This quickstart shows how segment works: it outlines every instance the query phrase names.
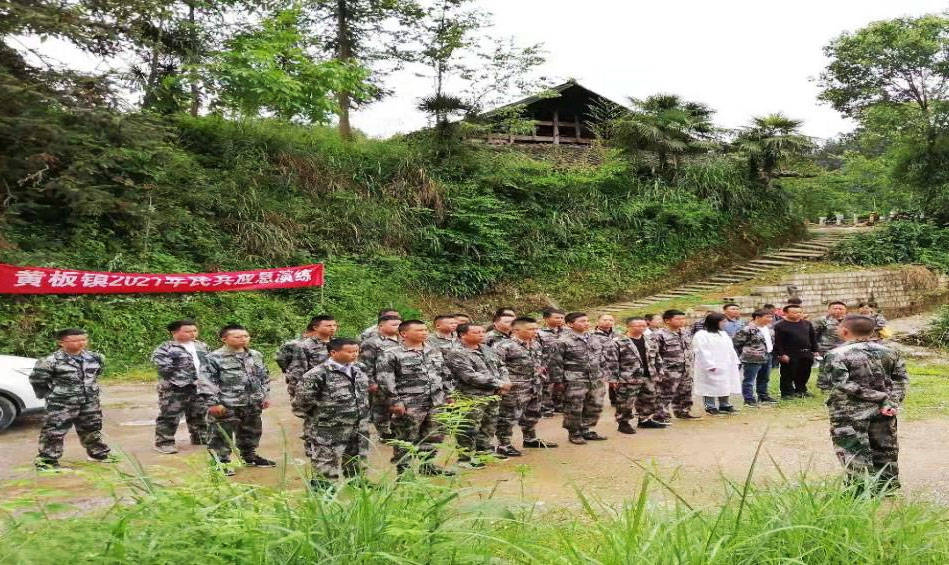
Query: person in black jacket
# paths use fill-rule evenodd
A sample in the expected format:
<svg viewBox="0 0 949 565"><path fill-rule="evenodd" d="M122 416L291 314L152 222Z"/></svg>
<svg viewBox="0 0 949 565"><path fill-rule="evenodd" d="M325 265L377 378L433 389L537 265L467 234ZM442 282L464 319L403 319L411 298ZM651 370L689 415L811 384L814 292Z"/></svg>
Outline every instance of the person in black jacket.
<svg viewBox="0 0 949 565"><path fill-rule="evenodd" d="M788 304L784 309L785 318L774 326L774 354L781 361L780 374L780 388L782 399L811 396L806 387L814 360L814 356L817 349L817 341L815 329L811 323L803 318L803 309L800 305Z"/></svg>

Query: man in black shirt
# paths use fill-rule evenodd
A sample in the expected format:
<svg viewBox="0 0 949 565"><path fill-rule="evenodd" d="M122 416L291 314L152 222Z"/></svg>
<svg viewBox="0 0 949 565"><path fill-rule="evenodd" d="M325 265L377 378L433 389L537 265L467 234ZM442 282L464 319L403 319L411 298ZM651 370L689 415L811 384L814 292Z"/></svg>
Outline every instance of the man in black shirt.
<svg viewBox="0 0 949 565"><path fill-rule="evenodd" d="M806 387L814 360L814 355L817 348L817 341L815 329L811 323L803 318L803 309L800 305L788 304L784 309L785 318L774 326L774 354L781 361L780 372L780 389L782 398L800 397L811 396Z"/></svg>

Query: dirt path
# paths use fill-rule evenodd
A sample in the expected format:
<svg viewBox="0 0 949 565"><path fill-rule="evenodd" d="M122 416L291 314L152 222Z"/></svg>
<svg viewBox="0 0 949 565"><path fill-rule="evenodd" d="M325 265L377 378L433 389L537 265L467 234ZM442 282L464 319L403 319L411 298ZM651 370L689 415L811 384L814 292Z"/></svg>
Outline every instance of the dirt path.
<svg viewBox="0 0 949 565"><path fill-rule="evenodd" d="M574 487L614 503L635 493L644 474L631 460L654 468L689 500L716 500L722 491L721 477L743 481L760 438L767 433L758 475L763 481L780 477L769 459L773 458L789 476L806 470L820 476L839 471L828 441L826 415L817 398L794 406L743 411L737 415L677 423L669 430L643 430L632 437L616 433L611 408L607 407L597 429L610 440L581 446L567 445L559 417L542 421L539 435L562 443L559 449L529 452L523 457L495 463L482 470L464 472L464 481L477 486L494 487L503 495L520 496L522 471L527 475L522 488L529 499L552 503L574 503ZM105 431L109 443L136 457L150 473L160 477L182 477L201 468L205 459L203 450L179 444L183 452L174 456L161 455L151 450L157 396L153 384L105 386L103 396ZM901 423L901 467L907 492L924 493L949 503L949 443L932 439L949 437L949 418ZM0 459L0 481L7 482L2 498L12 497L38 485L69 491L93 505L104 496L89 492L89 484L81 474L71 473L37 478L31 467L40 420L36 418L19 423L0 437L3 447ZM274 458L283 456L285 443L291 460L286 472L292 486L301 486L301 473L306 468L298 435L301 422L290 413L283 383L275 383L274 408L265 412L264 436L260 454ZM272 469L240 469L235 480L277 485L282 472ZM388 448L375 443L370 463L376 472L391 472ZM64 463L84 462L84 453L74 434L68 436ZM180 429L178 439L187 438L186 429Z"/></svg>

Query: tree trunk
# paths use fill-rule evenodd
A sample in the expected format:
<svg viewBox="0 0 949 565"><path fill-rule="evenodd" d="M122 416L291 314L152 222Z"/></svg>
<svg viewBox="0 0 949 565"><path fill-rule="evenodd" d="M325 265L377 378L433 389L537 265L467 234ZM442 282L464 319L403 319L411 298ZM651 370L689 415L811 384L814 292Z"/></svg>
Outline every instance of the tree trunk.
<svg viewBox="0 0 949 565"><path fill-rule="evenodd" d="M337 59L342 62L350 62L352 57L351 33L347 0L337 0ZM341 137L347 140L352 139L352 132L350 120L350 112L351 96L347 91L342 90L336 94L339 107L338 114L339 119L338 128Z"/></svg>
<svg viewBox="0 0 949 565"><path fill-rule="evenodd" d="M189 65L192 67L189 72L190 76L191 103L190 112L191 116L198 116L200 105L200 95L197 72L195 67L197 63L198 39L197 31L196 27L195 6L193 2L189 2L189 21L191 37L190 48L188 53Z"/></svg>

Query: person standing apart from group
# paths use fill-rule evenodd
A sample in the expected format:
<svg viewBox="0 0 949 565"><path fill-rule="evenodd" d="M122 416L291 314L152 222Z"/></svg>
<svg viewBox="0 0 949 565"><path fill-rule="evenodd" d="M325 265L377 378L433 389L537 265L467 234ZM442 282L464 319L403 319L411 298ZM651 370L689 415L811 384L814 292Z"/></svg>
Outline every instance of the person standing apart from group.
<svg viewBox="0 0 949 565"><path fill-rule="evenodd" d="M59 331L56 336L59 349L36 363L29 378L30 383L37 398L45 400L46 411L39 437L39 452L34 464L41 471L57 471L60 467L59 460L62 456L65 436L73 426L90 460L97 462L113 462L117 460L102 439L102 413L100 403L100 390L98 380L103 371L104 357L99 353L87 350L88 336L84 330L72 328Z"/></svg>
<svg viewBox="0 0 949 565"><path fill-rule="evenodd" d="M860 490L869 487L872 493L899 488L897 425L897 417L906 393L908 376L904 362L898 352L873 339L876 322L873 318L862 316L848 316L836 326L844 344L828 352L822 365L817 386L827 392L831 436L836 455L848 473L848 478Z"/></svg>
<svg viewBox="0 0 949 565"><path fill-rule="evenodd" d="M181 417L185 416L192 445L205 445L207 432L206 407L197 391L198 374L207 366L208 347L203 342L197 341L198 331L196 323L190 320L177 320L166 326L171 338L153 351L152 361L157 367L159 411L155 426L155 450L163 454L176 454L175 436Z"/></svg>
<svg viewBox="0 0 949 565"><path fill-rule="evenodd" d="M730 394L741 394L741 378L739 372L739 361L731 338L725 330L727 319L725 315L713 312L706 316L703 328L693 336L692 341L694 356L694 365L695 393L702 396L706 412L712 415L735 412L735 408L730 402Z"/></svg>
<svg viewBox="0 0 949 565"><path fill-rule="evenodd" d="M745 405L751 407L756 407L761 403L772 403L776 401L768 394L768 388L772 366L773 345L774 341L772 325L773 315L765 309L759 309L752 312L752 321L740 330L733 339L734 346L739 355L742 366L743 377L742 382L742 393Z"/></svg>
<svg viewBox="0 0 949 565"><path fill-rule="evenodd" d="M817 349L817 339L813 324L804 318L804 311L800 304L787 304L784 308L784 320L774 325L774 355L780 360L780 391L782 399L799 398L812 395L806 390Z"/></svg>

